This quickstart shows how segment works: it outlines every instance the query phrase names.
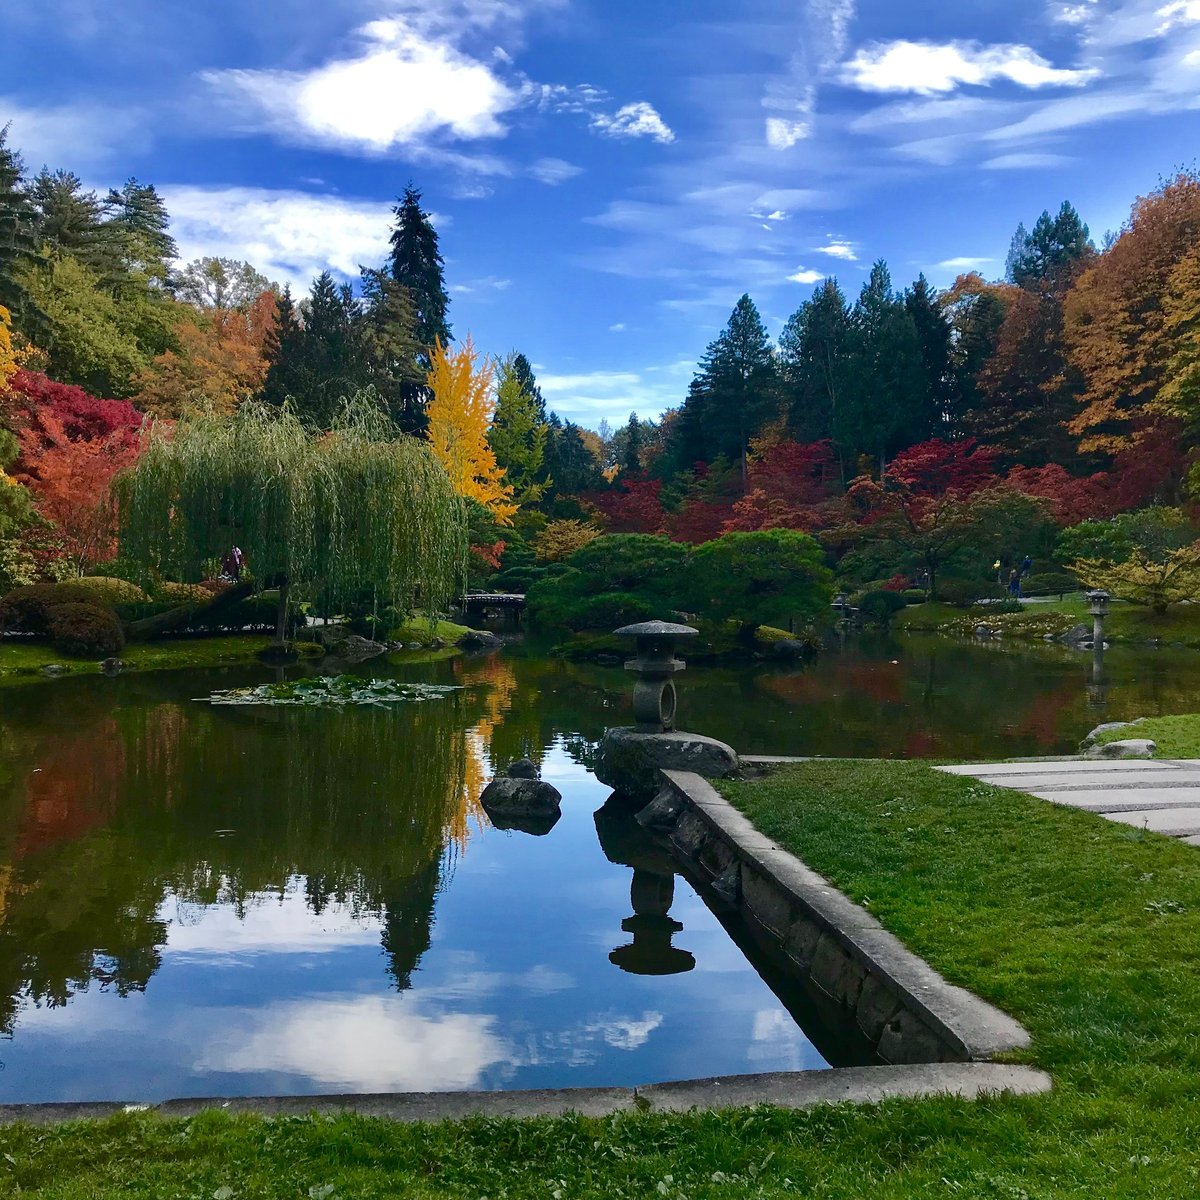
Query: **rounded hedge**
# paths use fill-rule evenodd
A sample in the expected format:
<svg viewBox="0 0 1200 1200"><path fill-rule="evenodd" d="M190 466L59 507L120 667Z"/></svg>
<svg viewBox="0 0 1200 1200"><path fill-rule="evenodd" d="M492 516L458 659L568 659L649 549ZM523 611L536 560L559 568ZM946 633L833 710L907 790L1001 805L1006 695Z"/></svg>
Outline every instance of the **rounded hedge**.
<svg viewBox="0 0 1200 1200"><path fill-rule="evenodd" d="M116 655L124 648L125 642L120 623L112 610L90 602L67 602L51 607L48 616L48 632L55 648L68 655L82 657L108 658Z"/></svg>
<svg viewBox="0 0 1200 1200"><path fill-rule="evenodd" d="M74 581L72 585L81 587L93 594L95 598L108 605L113 606L121 604L139 604L149 602L150 598L143 588L122 578L102 576L87 576Z"/></svg>
<svg viewBox="0 0 1200 1200"><path fill-rule="evenodd" d="M77 583L34 584L13 589L0 600L0 629L9 629L42 636L48 633L50 614L55 607L68 603L81 603L103 607L103 603L95 593Z"/></svg>

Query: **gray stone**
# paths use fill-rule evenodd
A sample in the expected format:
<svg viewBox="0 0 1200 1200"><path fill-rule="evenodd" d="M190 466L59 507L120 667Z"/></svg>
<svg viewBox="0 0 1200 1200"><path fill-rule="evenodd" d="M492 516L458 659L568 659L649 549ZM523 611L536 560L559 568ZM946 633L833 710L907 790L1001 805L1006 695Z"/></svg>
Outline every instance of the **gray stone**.
<svg viewBox="0 0 1200 1200"><path fill-rule="evenodd" d="M481 803L488 815L494 819L496 814L509 817L527 814L549 814L558 812L562 796L558 790L548 783L535 779L498 777L488 784L481 796Z"/></svg>
<svg viewBox="0 0 1200 1200"><path fill-rule="evenodd" d="M446 644L444 640L440 637L434 637L430 643L430 648L436 650L440 650L444 648Z"/></svg>
<svg viewBox="0 0 1200 1200"><path fill-rule="evenodd" d="M685 808L685 801L672 788L663 788L652 801L638 812L635 819L643 827L656 833L667 834L674 828Z"/></svg>
<svg viewBox="0 0 1200 1200"><path fill-rule="evenodd" d="M710 836L707 828L701 819L693 812L685 811L681 817L671 835L671 840L683 855L690 858L698 857L699 852Z"/></svg>
<svg viewBox="0 0 1200 1200"><path fill-rule="evenodd" d="M1059 640L1069 645L1078 646L1092 642L1093 628L1091 624L1079 623L1059 636Z"/></svg>
<svg viewBox="0 0 1200 1200"><path fill-rule="evenodd" d="M742 894L744 902L762 926L783 939L792 924L794 909L790 896L773 881L756 871L745 870L742 879Z"/></svg>
<svg viewBox="0 0 1200 1200"><path fill-rule="evenodd" d="M616 636L639 638L668 636L690 638L698 635L699 631L694 627L658 620L652 620L621 627L614 631Z"/></svg>
<svg viewBox="0 0 1200 1200"><path fill-rule="evenodd" d="M500 639L492 632L485 630L471 630L460 637L457 643L459 648L469 651L488 651L498 649L502 644Z"/></svg>
<svg viewBox="0 0 1200 1200"><path fill-rule="evenodd" d="M100 671L106 675L115 675L120 673L125 667L125 663L118 657L110 657L100 662L99 667Z"/></svg>
<svg viewBox="0 0 1200 1200"><path fill-rule="evenodd" d="M784 939L783 948L785 954L795 962L800 969L806 972L810 970L816 950L822 936L821 928L806 917L800 916L793 922Z"/></svg>
<svg viewBox="0 0 1200 1200"><path fill-rule="evenodd" d="M1113 758L1151 758L1156 750L1156 743L1149 739L1126 739L1093 746L1087 752L1087 757L1108 759Z"/></svg>
<svg viewBox="0 0 1200 1200"><path fill-rule="evenodd" d="M1085 750L1095 744L1101 735L1114 730L1126 728L1138 722L1106 722L1095 727L1085 736L1081 743L1081 748Z"/></svg>
<svg viewBox="0 0 1200 1200"><path fill-rule="evenodd" d="M404 648L411 651L420 650L424 648L420 642L410 642Z"/></svg>
<svg viewBox="0 0 1200 1200"><path fill-rule="evenodd" d="M504 774L511 779L520 779L535 780L539 778L539 769L533 761L527 758L522 758L511 763L504 769Z"/></svg>
<svg viewBox="0 0 1200 1200"><path fill-rule="evenodd" d="M741 895L741 872L739 864L734 860L727 866L723 872L715 877L711 885L713 892L720 898L730 905L737 906Z"/></svg>
<svg viewBox="0 0 1200 1200"><path fill-rule="evenodd" d="M338 627L325 630L320 644L325 647L329 655L344 663L355 664L386 653L389 647L384 643L365 638L341 629L339 633L335 631Z"/></svg>
<svg viewBox="0 0 1200 1200"><path fill-rule="evenodd" d="M885 1027L897 1014L901 1006L900 998L894 989L879 976L869 972L864 979L856 1008L856 1019L859 1027L873 1045L877 1045Z"/></svg>
<svg viewBox="0 0 1200 1200"><path fill-rule="evenodd" d="M977 625L974 631L976 637L984 639L995 637L995 631L986 625Z"/></svg>
<svg viewBox="0 0 1200 1200"><path fill-rule="evenodd" d="M945 1056L947 1049L946 1044L926 1025L907 1009L902 1008L884 1027L877 1048L878 1053L887 1063L896 1064L926 1063L937 1062Z"/></svg>
<svg viewBox="0 0 1200 1200"><path fill-rule="evenodd" d="M52 663L44 665L41 674L52 677L59 676L68 673L69 669L67 666L57 663Z"/></svg>
<svg viewBox="0 0 1200 1200"><path fill-rule="evenodd" d="M856 1011L863 984L867 974L865 967L850 956L836 937L825 933L818 943L810 969L812 981L823 991L846 1008Z"/></svg>
<svg viewBox="0 0 1200 1200"><path fill-rule="evenodd" d="M772 644L770 651L772 657L785 661L794 661L800 658L808 656L811 652L811 646L802 640L789 638L780 640Z"/></svg>
<svg viewBox="0 0 1200 1200"><path fill-rule="evenodd" d="M690 772L708 778L724 777L734 773L739 765L736 753L726 744L705 736L679 731L660 733L643 733L631 727L609 729L603 738L594 771L596 777L609 786L633 798L644 798L647 803L657 794L661 783L659 771L665 769Z"/></svg>

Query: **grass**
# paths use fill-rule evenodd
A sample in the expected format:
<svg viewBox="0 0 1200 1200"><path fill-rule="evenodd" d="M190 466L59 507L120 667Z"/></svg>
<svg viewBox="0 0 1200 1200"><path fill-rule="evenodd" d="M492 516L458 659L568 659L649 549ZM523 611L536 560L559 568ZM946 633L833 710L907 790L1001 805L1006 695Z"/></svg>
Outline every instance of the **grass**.
<svg viewBox="0 0 1200 1200"><path fill-rule="evenodd" d="M1121 728L1107 731L1097 736L1096 741L1100 744L1129 739L1150 739L1156 743L1155 758L1200 759L1200 714L1182 714L1139 719Z"/></svg>
<svg viewBox="0 0 1200 1200"><path fill-rule="evenodd" d="M836 1106L795 1113L763 1108L676 1116L640 1113L604 1119L474 1120L411 1127L357 1117L261 1119L213 1112L183 1123L137 1113L96 1124L0 1128L0 1191L55 1200L116 1196L238 1200L462 1197L466 1199L809 1197L825 1200L910 1200L917 1197L1047 1200L1078 1198L1180 1200L1200 1192L1200 1043L1195 948L1200 941L1200 854L1182 844L911 763L814 762L722 789L768 833L789 846L863 904L954 981L971 987L1022 1020L1035 1038L1024 1059L1053 1071L1056 1091L1041 1097L891 1101L872 1107Z"/></svg>
<svg viewBox="0 0 1200 1200"><path fill-rule="evenodd" d="M897 614L893 627L913 632L936 632L970 637L981 623L1008 636L1039 639L1048 634L1059 635L1081 622L1090 626L1092 622L1084 597L1078 594L1045 603L1029 604L1022 613L999 613L986 606L977 606L970 609L955 608L941 603L928 603L910 607ZM1111 642L1143 642L1155 640L1200 649L1200 604L1172 606L1165 614L1157 614L1144 607L1115 602L1105 622L1105 639Z"/></svg>
<svg viewBox="0 0 1200 1200"><path fill-rule="evenodd" d="M418 617L410 619L390 630L388 636L389 640L426 645L437 637L449 645L454 645L462 636L471 631L469 627L440 619L433 623L432 629L429 621L423 618Z"/></svg>
<svg viewBox="0 0 1200 1200"><path fill-rule="evenodd" d="M120 654L126 670L139 671L230 665L256 661L258 653L271 643L268 635L226 635L222 636L167 639L145 643L130 643ZM72 659L44 644L7 640L0 642L0 685L43 678L43 668L51 664L63 666L68 674L96 674L98 667L96 659ZM297 648L304 657L319 653L319 648L300 642Z"/></svg>

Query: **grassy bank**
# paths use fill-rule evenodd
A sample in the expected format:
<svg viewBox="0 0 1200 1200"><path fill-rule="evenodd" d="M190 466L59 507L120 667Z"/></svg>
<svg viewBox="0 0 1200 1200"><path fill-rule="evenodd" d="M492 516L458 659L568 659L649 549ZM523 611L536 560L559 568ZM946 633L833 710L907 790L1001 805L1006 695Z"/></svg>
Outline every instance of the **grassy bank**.
<svg viewBox="0 0 1200 1200"><path fill-rule="evenodd" d="M954 981L971 987L1023 1020L1035 1039L1025 1058L1054 1072L1055 1092L1021 1099L893 1101L869 1108L829 1107L798 1114L766 1109L670 1116L642 1113L600 1120L472 1121L413 1127L352 1117L266 1120L214 1113L183 1123L135 1113L100 1125L0 1129L0 1189L59 1200L99 1196L261 1198L321 1197L604 1198L819 1197L823 1200L906 1200L926 1196L999 1200L1182 1198L1200 1191L1200 1161L1195 1154L1200 1065L1194 950L1200 935L1200 854L1180 844L910 763L819 763L723 790L758 823L853 895Z"/></svg>
<svg viewBox="0 0 1200 1200"><path fill-rule="evenodd" d="M1021 613L999 613L989 605L963 609L939 603L929 603L913 606L898 613L893 624L895 629L913 632L934 632L960 636L973 636L977 627L983 625L1006 636L1033 639L1064 633L1080 622L1091 625L1092 619L1082 594L1046 603L1029 604ZM1115 601L1105 623L1105 639L1110 642L1158 642L1200 649L1200 605L1175 605L1164 614L1156 614L1147 608Z"/></svg>
<svg viewBox="0 0 1200 1200"><path fill-rule="evenodd" d="M1200 714L1183 714L1141 719L1117 729L1107 731L1097 736L1096 742L1100 744L1129 739L1150 739L1156 743L1155 758L1171 758L1200 759Z"/></svg>
<svg viewBox="0 0 1200 1200"><path fill-rule="evenodd" d="M127 670L140 671L232 665L257 661L257 654L271 644L271 637L264 635L226 635L222 636L167 639L154 642L129 644L119 655ZM8 640L0 642L0 684L40 679L46 666L54 664L63 667L66 674L97 674L98 666L96 659L71 659L47 645ZM300 643L296 645L303 658L320 655L320 648L307 643Z"/></svg>

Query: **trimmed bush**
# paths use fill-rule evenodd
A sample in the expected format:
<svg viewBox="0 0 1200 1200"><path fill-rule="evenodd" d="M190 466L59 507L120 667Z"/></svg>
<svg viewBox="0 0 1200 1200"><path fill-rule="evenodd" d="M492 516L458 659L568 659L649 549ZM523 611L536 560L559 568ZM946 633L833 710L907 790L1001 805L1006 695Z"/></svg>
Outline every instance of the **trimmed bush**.
<svg viewBox="0 0 1200 1200"><path fill-rule="evenodd" d="M201 584L189 584L174 582L163 582L158 587L155 598L164 601L169 602L176 606L188 603L205 603L211 599L214 593L208 588Z"/></svg>
<svg viewBox="0 0 1200 1200"><path fill-rule="evenodd" d="M885 590L878 590L865 593L858 605L861 618L868 623L882 627L889 626L896 613L906 607L906 603L902 596L895 591Z"/></svg>
<svg viewBox="0 0 1200 1200"><path fill-rule="evenodd" d="M11 629L31 634L48 634L50 613L56 607L65 603L78 603L98 605L102 607L102 603L94 593L75 583L35 584L14 589L0 600L0 629Z"/></svg>
<svg viewBox="0 0 1200 1200"><path fill-rule="evenodd" d="M989 584L980 581L957 578L938 579L937 584L937 599L951 606L966 608L983 598L988 598L996 594L997 588L994 583Z"/></svg>
<svg viewBox="0 0 1200 1200"><path fill-rule="evenodd" d="M119 654L125 644L121 624L112 610L91 602L67 602L51 607L48 618L48 632L54 647L67 655L79 657L107 658Z"/></svg>
<svg viewBox="0 0 1200 1200"><path fill-rule="evenodd" d="M1022 582L1022 593L1028 596L1062 596L1080 590L1080 584L1074 576L1066 572L1047 572L1039 574L1031 574Z"/></svg>
<svg viewBox="0 0 1200 1200"><path fill-rule="evenodd" d="M926 592L920 589L908 589L900 593L907 606L918 605L926 602L927 598Z"/></svg>
<svg viewBox="0 0 1200 1200"><path fill-rule="evenodd" d="M141 587L122 578L101 576L87 576L72 582L93 594L96 599L111 607L118 605L147 603L151 598Z"/></svg>

